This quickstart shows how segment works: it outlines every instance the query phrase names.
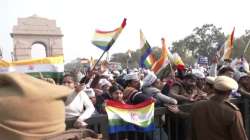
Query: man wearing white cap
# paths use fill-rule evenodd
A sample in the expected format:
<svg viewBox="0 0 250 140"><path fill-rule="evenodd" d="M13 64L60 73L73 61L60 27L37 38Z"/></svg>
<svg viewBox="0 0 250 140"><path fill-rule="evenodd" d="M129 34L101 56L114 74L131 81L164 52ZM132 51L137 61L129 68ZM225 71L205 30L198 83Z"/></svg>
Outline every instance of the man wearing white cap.
<svg viewBox="0 0 250 140"><path fill-rule="evenodd" d="M245 132L242 119L241 113L238 108L227 100L232 90L237 90L238 86L237 82L231 78L226 76L219 76L214 80L215 95L208 100L197 102L193 107L191 115L192 121L192 129L190 129L192 132L192 140L246 140L248 139Z"/></svg>
<svg viewBox="0 0 250 140"><path fill-rule="evenodd" d="M167 96L161 93L161 89L163 88L163 84L161 82L153 72L149 72L145 78L143 80L143 87L142 89L143 93L151 97L155 98L158 104L158 105L165 104L172 104L176 105L178 101L173 98Z"/></svg>

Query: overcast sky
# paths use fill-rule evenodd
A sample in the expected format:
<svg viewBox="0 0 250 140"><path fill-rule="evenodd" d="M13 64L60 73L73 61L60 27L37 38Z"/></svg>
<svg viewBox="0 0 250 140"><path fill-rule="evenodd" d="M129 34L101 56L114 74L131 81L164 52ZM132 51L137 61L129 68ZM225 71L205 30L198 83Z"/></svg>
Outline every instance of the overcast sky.
<svg viewBox="0 0 250 140"><path fill-rule="evenodd" d="M63 44L65 59L68 61L80 57L90 58L92 55L95 59L100 56L102 51L90 43L96 28L103 30L112 30L121 24L124 17L127 17L127 25L111 49L109 53L125 52L129 49L134 50L140 48L139 29L142 29L146 38L149 42L151 46L159 46L161 37L165 37L169 46L172 42L181 39L190 34L195 27L208 23L212 23L218 27L222 27L223 31L227 34L231 33L234 26L236 27L235 34L236 37L242 35L246 29L250 29L249 10L250 0L125 0L41 0L0 0L0 45L3 49L4 59L10 60L10 53L13 49L13 43L10 34L12 31L12 27L17 24L17 17L28 17L36 14L36 15L50 19L55 19L58 27L60 27L64 35L63 40Z"/></svg>

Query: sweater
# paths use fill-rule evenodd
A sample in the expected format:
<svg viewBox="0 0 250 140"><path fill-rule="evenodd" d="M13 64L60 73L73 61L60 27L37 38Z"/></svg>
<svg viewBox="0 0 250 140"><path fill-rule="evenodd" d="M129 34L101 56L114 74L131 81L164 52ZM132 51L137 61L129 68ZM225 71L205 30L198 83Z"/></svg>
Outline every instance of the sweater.
<svg viewBox="0 0 250 140"><path fill-rule="evenodd" d="M75 92L75 91L67 97L65 105L65 111L66 119L77 117L78 117L78 120L83 121L91 117L92 114L94 113L95 109L91 101L85 92L83 90L78 93Z"/></svg>

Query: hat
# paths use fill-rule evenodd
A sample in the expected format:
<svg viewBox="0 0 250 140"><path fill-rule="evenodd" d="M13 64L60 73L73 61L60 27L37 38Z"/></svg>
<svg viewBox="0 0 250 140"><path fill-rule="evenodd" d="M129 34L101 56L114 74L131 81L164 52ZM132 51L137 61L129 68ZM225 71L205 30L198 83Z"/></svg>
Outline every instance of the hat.
<svg viewBox="0 0 250 140"><path fill-rule="evenodd" d="M209 76L205 78L205 81L208 83L213 85L216 78L216 77Z"/></svg>
<svg viewBox="0 0 250 140"><path fill-rule="evenodd" d="M250 72L249 67L249 65L247 61L244 61L242 65L242 67L246 73L249 73Z"/></svg>
<svg viewBox="0 0 250 140"><path fill-rule="evenodd" d="M236 71L234 74L234 76L235 80L239 81L241 78L247 76L247 74L243 72Z"/></svg>
<svg viewBox="0 0 250 140"><path fill-rule="evenodd" d="M114 73L113 74L118 77L120 74L120 72L116 70L112 72Z"/></svg>
<svg viewBox="0 0 250 140"><path fill-rule="evenodd" d="M193 73L197 78L201 79L205 78L205 75L201 70L197 69L193 69L192 71L192 75Z"/></svg>
<svg viewBox="0 0 250 140"><path fill-rule="evenodd" d="M130 98L134 93L138 92L135 88L131 87L126 87L126 88L123 93L124 93L124 97L123 95L125 101L130 99Z"/></svg>
<svg viewBox="0 0 250 140"><path fill-rule="evenodd" d="M30 76L25 74L15 73L11 73L7 74L0 74L0 135L1 139L10 140L28 140L39 139L65 131L65 112L64 103L62 99L68 95L71 91L69 88L61 86L50 84L44 81Z"/></svg>
<svg viewBox="0 0 250 140"><path fill-rule="evenodd" d="M101 88L106 85L108 86L112 86L112 84L106 79L100 79L98 84L99 84Z"/></svg>
<svg viewBox="0 0 250 140"><path fill-rule="evenodd" d="M134 67L133 72L139 72L139 71L136 67L135 69Z"/></svg>
<svg viewBox="0 0 250 140"><path fill-rule="evenodd" d="M149 86L153 84L157 79L157 77L153 72L149 72L143 80L143 86Z"/></svg>
<svg viewBox="0 0 250 140"><path fill-rule="evenodd" d="M221 91L228 91L237 90L238 88L238 83L233 79L227 76L219 76L215 79L214 84L214 88Z"/></svg>
<svg viewBox="0 0 250 140"><path fill-rule="evenodd" d="M133 80L139 80L139 78L138 73L130 73L126 75L125 75L124 79L126 80L124 81Z"/></svg>
<svg viewBox="0 0 250 140"><path fill-rule="evenodd" d="M95 93L93 89L91 88L87 89L84 90L84 91L88 96L88 97L92 98L90 97L95 97Z"/></svg>

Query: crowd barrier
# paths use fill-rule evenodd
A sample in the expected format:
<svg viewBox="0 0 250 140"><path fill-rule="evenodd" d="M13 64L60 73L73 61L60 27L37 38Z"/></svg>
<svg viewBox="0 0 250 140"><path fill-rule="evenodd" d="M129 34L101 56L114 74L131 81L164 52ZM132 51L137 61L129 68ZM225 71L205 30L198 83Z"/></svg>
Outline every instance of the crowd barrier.
<svg viewBox="0 0 250 140"><path fill-rule="evenodd" d="M157 107L159 108L155 108L155 112L154 121L157 129L153 132L150 134L145 135L147 136L141 137L135 136L134 140L140 139L141 140L145 139L156 140L186 140L189 134L187 130L191 129L191 123L190 118L186 117L182 117L182 116L171 113L167 110L167 107ZM87 124L88 123L90 128L96 132L101 134L104 140L111 140L109 133L108 132L108 119L107 115L99 114L101 115L98 115L94 116L87 120ZM250 107L249 105L250 99L244 97L241 99L233 99L232 102L236 104L240 109L243 117L245 128L247 135L250 139L250 112ZM192 104L186 104L184 105L179 105L179 108L185 112L189 112L192 108ZM119 136L116 137L111 139L115 139L119 140Z"/></svg>

